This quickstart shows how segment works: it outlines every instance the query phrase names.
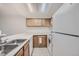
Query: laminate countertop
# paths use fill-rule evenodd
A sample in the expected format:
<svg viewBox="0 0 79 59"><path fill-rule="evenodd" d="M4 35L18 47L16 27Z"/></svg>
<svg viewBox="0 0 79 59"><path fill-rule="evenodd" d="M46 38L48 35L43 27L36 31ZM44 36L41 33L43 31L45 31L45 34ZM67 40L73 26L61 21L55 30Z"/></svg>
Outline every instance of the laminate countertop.
<svg viewBox="0 0 79 59"><path fill-rule="evenodd" d="M32 35L24 34L19 34L15 35L9 36L2 38L3 41L7 39L7 42L9 42L13 40L20 39L27 39L25 41L20 44L19 43L17 47L16 47L11 51L7 54L5 55L0 54L0 56L13 56L23 47L26 42L27 44L28 39L29 41L31 37L32 39ZM9 49L9 48L8 47L8 49Z"/></svg>
<svg viewBox="0 0 79 59"><path fill-rule="evenodd" d="M15 55L24 45L25 44L29 41L27 40L26 40L21 44L20 44L10 52L5 56L15 56Z"/></svg>
<svg viewBox="0 0 79 59"><path fill-rule="evenodd" d="M48 35L46 33L44 34L45 33L41 34L28 34L24 33L22 34L18 34L5 37L2 38L3 41L7 40L8 42L16 39L27 39L21 44L20 44L10 52L4 56L13 56L23 47L26 42L27 44L27 41L31 39L33 36L34 35ZM2 56L1 53L0 55Z"/></svg>

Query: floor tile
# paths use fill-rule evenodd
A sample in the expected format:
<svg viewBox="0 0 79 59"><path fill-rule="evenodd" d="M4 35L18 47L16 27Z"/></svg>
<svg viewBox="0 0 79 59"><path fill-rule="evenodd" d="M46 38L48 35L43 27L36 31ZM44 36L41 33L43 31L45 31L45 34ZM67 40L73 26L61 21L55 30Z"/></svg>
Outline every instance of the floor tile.
<svg viewBox="0 0 79 59"><path fill-rule="evenodd" d="M34 48L32 56L49 56L49 53L47 48Z"/></svg>

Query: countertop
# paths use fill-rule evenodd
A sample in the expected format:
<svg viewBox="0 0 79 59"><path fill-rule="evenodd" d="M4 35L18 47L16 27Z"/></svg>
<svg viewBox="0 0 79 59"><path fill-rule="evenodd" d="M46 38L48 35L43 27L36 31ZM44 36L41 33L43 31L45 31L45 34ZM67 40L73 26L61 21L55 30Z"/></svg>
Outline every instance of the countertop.
<svg viewBox="0 0 79 59"><path fill-rule="evenodd" d="M28 40L30 40L31 37L32 39L32 35L30 34L15 34L17 35L8 36L1 39L4 41L7 39L8 42L13 40L20 39L25 39L27 40L22 43L23 44L18 44L20 45L15 48L10 52L6 55L4 56L14 56L19 50L20 49L21 49L23 45L24 47L25 42L26 44ZM3 56L2 54L1 56Z"/></svg>
<svg viewBox="0 0 79 59"><path fill-rule="evenodd" d="M30 37L31 39L33 35L32 34L28 34L22 33L23 34L19 34L8 36L1 38L2 41L6 41L5 40L9 41L17 39L28 39L29 41Z"/></svg>
<svg viewBox="0 0 79 59"><path fill-rule="evenodd" d="M33 37L33 35L48 35L48 33L35 33L31 34L27 33L21 33L23 34L19 34L8 36L1 38L2 41L3 39L3 41L7 39L9 40L7 41L10 41L16 39L29 39Z"/></svg>
<svg viewBox="0 0 79 59"><path fill-rule="evenodd" d="M27 43L28 40L25 40L24 42L14 49L5 56L13 56L23 47L25 43Z"/></svg>
<svg viewBox="0 0 79 59"><path fill-rule="evenodd" d="M34 33L36 34L31 34L21 33L23 34L18 34L5 37L2 38L3 41L7 39L7 41L11 41L17 39L28 39L26 41L21 44L17 47L15 48L5 56L14 56L19 50L20 49L23 47L21 46L25 46L24 45L28 40L31 40L29 39L33 37L33 35L48 35L45 33L40 34Z"/></svg>

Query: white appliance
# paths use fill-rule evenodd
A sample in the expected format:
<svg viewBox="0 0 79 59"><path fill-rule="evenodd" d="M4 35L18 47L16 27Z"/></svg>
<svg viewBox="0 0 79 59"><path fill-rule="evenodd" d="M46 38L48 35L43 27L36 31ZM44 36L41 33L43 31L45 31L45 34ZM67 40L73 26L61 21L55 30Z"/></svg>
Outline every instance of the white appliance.
<svg viewBox="0 0 79 59"><path fill-rule="evenodd" d="M74 36L70 35L62 34L57 33L53 33L53 55L56 56L79 56L79 36L73 35Z"/></svg>
<svg viewBox="0 0 79 59"><path fill-rule="evenodd" d="M78 7L79 5L77 4L71 4L73 5L68 4L64 4L57 12L54 16L53 19L54 17L53 22L54 22L52 31L53 37L53 43L52 41L53 45L53 55L56 56L79 56L79 25L78 27L79 23L79 15L78 17L79 13L79 8Z"/></svg>

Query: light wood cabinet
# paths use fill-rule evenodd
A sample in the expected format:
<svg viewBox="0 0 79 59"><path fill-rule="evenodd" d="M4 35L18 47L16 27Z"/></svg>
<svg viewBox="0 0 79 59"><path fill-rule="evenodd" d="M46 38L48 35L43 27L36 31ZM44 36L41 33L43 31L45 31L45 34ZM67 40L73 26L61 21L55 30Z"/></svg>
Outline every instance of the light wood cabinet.
<svg viewBox="0 0 79 59"><path fill-rule="evenodd" d="M34 35L33 38L33 46L34 48L39 47L39 48L43 47L47 47L47 35Z"/></svg>
<svg viewBox="0 0 79 59"><path fill-rule="evenodd" d="M38 39L38 37L34 35L33 38L33 47L39 47L38 44L39 46L38 42L39 44Z"/></svg>
<svg viewBox="0 0 79 59"><path fill-rule="evenodd" d="M46 20L42 20L42 25L43 27L47 27L51 26L51 20L49 19L44 19Z"/></svg>
<svg viewBox="0 0 79 59"><path fill-rule="evenodd" d="M24 56L29 56L29 43L26 43L24 46Z"/></svg>
<svg viewBox="0 0 79 59"><path fill-rule="evenodd" d="M21 48L16 55L17 56L23 56L24 55L23 52L23 48Z"/></svg>
<svg viewBox="0 0 79 59"><path fill-rule="evenodd" d="M29 42L27 42L16 54L16 56L29 56Z"/></svg>
<svg viewBox="0 0 79 59"><path fill-rule="evenodd" d="M51 18L27 18L26 21L26 25L29 27L47 27L51 26Z"/></svg>
<svg viewBox="0 0 79 59"><path fill-rule="evenodd" d="M41 20L35 19L30 19L28 20L27 18L27 23L26 21L27 26L41 26Z"/></svg>

